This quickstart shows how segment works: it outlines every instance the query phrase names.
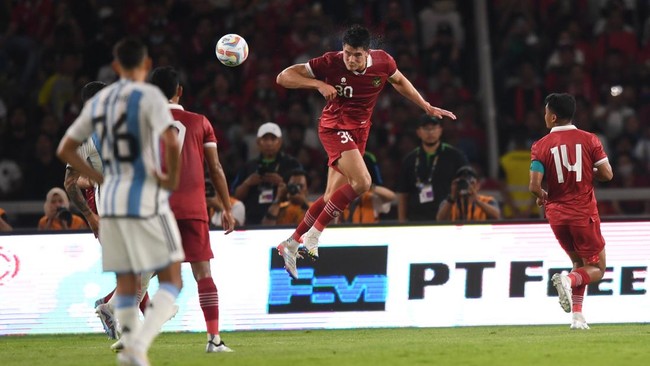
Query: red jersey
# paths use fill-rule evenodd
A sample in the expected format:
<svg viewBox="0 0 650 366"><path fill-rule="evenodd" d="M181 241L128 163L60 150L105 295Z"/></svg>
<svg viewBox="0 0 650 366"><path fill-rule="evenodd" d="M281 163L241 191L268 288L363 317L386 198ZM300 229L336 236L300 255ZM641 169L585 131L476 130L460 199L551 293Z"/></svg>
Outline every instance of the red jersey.
<svg viewBox="0 0 650 366"><path fill-rule="evenodd" d="M206 117L202 115L186 111L180 105L170 104L171 113L175 120L174 125L179 128L179 138L182 138L181 155L181 173L178 187L172 194L170 198L170 204L176 219L196 219L204 221L208 221L205 191L204 158L204 146L215 145L217 142L212 125Z"/></svg>
<svg viewBox="0 0 650 366"><path fill-rule="evenodd" d="M544 167L544 173L548 189L548 199L545 205L546 215L550 224L556 225L586 226L590 220L598 221L598 212L593 183L593 168L607 161L607 156L599 139L594 134L578 129L573 125L553 127L550 133L533 144L531 150L531 159L541 162Z"/></svg>
<svg viewBox="0 0 650 366"><path fill-rule="evenodd" d="M316 78L334 86L337 91L337 97L327 103L323 110L320 120L321 127L347 130L370 127L370 118L379 95L389 77L394 75L397 70L396 64L393 58L383 50L369 50L366 69L360 73L347 70L343 60L343 52L329 52L320 57L312 59L308 62L307 66L311 74Z"/></svg>

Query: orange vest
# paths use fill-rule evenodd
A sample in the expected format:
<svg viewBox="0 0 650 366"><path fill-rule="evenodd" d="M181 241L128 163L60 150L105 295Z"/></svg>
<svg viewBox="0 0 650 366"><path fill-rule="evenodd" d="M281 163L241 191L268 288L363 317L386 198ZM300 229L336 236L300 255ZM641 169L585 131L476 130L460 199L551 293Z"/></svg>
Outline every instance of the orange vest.
<svg viewBox="0 0 650 366"><path fill-rule="evenodd" d="M373 193L367 191L356 200L352 201L342 214L342 222L355 223L377 223L379 220L375 213L373 202Z"/></svg>
<svg viewBox="0 0 650 366"><path fill-rule="evenodd" d="M280 203L280 208L277 217L276 224L279 225L300 224L301 223L308 208L290 203L289 201L285 201ZM307 205L311 207L312 202L308 202Z"/></svg>
<svg viewBox="0 0 650 366"><path fill-rule="evenodd" d="M473 203L468 205L470 207L461 207L462 200L458 201L458 200L452 204L451 210L450 221L460 221L464 220L469 221L483 221L487 220L487 213L479 206ZM478 195L477 198L482 202L487 203L494 200L492 196Z"/></svg>
<svg viewBox="0 0 650 366"><path fill-rule="evenodd" d="M78 216L73 214L72 217L72 222L68 230L74 230L87 229L88 227L86 223L82 218ZM51 227L46 230L64 230L63 226L60 220L55 218L52 221ZM44 230L47 222L47 216L44 216L39 220L38 227L39 230Z"/></svg>

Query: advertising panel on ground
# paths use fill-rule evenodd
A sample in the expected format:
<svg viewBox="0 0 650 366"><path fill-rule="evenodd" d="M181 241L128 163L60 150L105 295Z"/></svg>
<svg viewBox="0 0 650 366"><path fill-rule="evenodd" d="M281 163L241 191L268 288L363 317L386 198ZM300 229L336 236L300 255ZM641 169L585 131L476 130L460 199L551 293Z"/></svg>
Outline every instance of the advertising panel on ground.
<svg viewBox="0 0 650 366"><path fill-rule="evenodd" d="M273 247L292 232L284 229L237 231L225 237L221 231L210 232L214 251L213 274L219 291L221 328L225 331L264 329L317 329L371 327L429 327L532 324L570 324L570 315L561 310L550 278L555 273L568 270L571 264L557 243L548 225L542 223L514 225L420 226L331 228L323 232L319 261L298 260L299 280L291 280L282 267L284 263ZM94 313L94 301L114 287L114 275L101 272L101 248L91 234L0 235L0 334L74 333L101 332L102 328ZM603 223L602 230L607 243L607 273L601 282L589 286L583 312L590 323L650 322L647 269L650 264L650 225L646 222ZM204 323L190 266L183 265L184 287L178 300L180 311L162 328L167 331L203 331ZM155 279L150 288L153 293L157 287Z"/></svg>

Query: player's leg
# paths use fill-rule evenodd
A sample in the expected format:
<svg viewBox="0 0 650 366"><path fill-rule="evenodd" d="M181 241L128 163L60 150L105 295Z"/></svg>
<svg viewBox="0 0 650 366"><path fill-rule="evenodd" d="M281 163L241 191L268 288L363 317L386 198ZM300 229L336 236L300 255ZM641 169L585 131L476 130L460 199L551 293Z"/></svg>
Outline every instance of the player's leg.
<svg viewBox="0 0 650 366"><path fill-rule="evenodd" d="M568 313L571 312L572 306L572 287L570 278L566 275L557 273L552 276L551 280L557 291L558 292L559 302L563 310ZM571 253L575 253L575 246L569 225L550 225L559 243L575 264L575 261Z"/></svg>
<svg viewBox="0 0 650 366"><path fill-rule="evenodd" d="M181 262L184 258L180 235L174 216L169 212L149 219L131 220L131 226L128 231L130 260L135 272L142 273L153 268L163 268L157 272L159 283L159 288L155 295L151 298L149 306L146 310L144 321L139 331L134 337L133 342L124 342L124 352L139 355L146 355L149 348L154 339L159 333L162 326L174 313L176 306L175 301L182 287L182 281L180 272Z"/></svg>
<svg viewBox="0 0 650 366"><path fill-rule="evenodd" d="M95 312L100 320L103 328L109 339L116 339L118 336L116 320L114 315L115 301L114 297L115 289L113 289L109 294L95 301Z"/></svg>
<svg viewBox="0 0 650 366"><path fill-rule="evenodd" d="M341 157L337 160L336 169L341 173L333 173L327 177L332 179L332 183L328 180L328 186L324 197L326 204L324 208L316 220L313 226L304 234L304 244L307 249L310 256L318 258L318 244L319 238L322 232L333 219L339 216L352 201L360 195L369 190L372 183L371 178L359 149L354 149L341 152ZM344 179L348 182L341 184ZM335 170L330 167L330 171Z"/></svg>
<svg viewBox="0 0 650 366"><path fill-rule="evenodd" d="M199 295L199 303L205 319L207 332L207 339L206 352L210 353L219 352L233 352L230 348L225 345L220 336L219 331L219 304L218 291L211 274L210 261L199 261L197 262L191 262L191 266L194 277L197 283L197 287Z"/></svg>

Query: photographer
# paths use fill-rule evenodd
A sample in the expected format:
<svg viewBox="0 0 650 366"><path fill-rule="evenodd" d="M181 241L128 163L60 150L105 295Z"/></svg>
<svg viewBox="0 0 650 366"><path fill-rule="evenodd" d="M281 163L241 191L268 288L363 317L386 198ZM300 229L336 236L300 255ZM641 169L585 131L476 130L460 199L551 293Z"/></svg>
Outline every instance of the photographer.
<svg viewBox="0 0 650 366"><path fill-rule="evenodd" d="M69 200L64 190L60 188L56 187L51 189L47 194L45 203L44 204L44 211L45 215L39 220L38 227L39 230L74 230L87 229L88 227L86 223L81 217L71 213L69 209Z"/></svg>
<svg viewBox="0 0 650 366"><path fill-rule="evenodd" d="M312 203L307 200L308 188L308 184L307 173L300 168L291 172L287 184L282 184L278 189L278 199L270 205L262 221L262 225L295 225L300 223Z"/></svg>
<svg viewBox="0 0 650 366"><path fill-rule="evenodd" d="M258 157L247 162L243 168L239 171L232 184L233 196L244 203L246 210L246 224L251 225L259 225L273 202L278 201L279 194L278 189L289 177L290 172L301 167L296 159L281 152L282 144L282 133L280 127L271 121L260 126L257 133L257 144L261 153Z"/></svg>
<svg viewBox="0 0 650 366"><path fill-rule="evenodd" d="M455 179L451 182L451 193L442 203L439 208L437 215L437 220L458 221L479 221L500 219L501 215L498 203L494 197L485 195L478 194L480 185L476 171L471 166L462 166L456 173Z"/></svg>

